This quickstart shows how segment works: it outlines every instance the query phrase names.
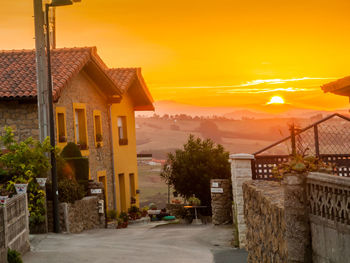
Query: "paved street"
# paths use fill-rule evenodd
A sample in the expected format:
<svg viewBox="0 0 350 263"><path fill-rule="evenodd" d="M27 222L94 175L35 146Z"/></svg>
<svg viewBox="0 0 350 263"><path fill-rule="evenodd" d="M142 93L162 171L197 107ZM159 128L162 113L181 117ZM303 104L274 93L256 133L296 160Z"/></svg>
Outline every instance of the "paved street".
<svg viewBox="0 0 350 263"><path fill-rule="evenodd" d="M149 262L156 263L192 263L196 262L205 263L229 263L240 263L246 262L246 252L241 250L234 249L229 246L232 231L232 227L214 227L211 225L202 225L198 226L186 225L166 225L155 227L154 223L153 224L141 225L130 226L126 229L119 230L109 229L102 229L86 231L81 234L58 234L36 235L31 241L32 251L26 254L23 259L25 263L51 263L62 262L66 263L75 262L80 262L109 263L107 262L130 263L145 263Z"/></svg>

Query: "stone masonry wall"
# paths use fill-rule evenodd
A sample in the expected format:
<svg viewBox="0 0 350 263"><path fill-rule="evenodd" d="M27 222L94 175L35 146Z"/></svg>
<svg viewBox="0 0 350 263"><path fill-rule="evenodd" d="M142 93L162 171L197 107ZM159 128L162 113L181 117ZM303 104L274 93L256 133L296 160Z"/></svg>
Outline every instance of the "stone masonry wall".
<svg viewBox="0 0 350 263"><path fill-rule="evenodd" d="M113 204L113 179L112 181L113 173L112 162L111 143L110 138L111 138L108 106L105 100L98 91L98 89L94 82L83 71L77 75L62 93L60 98L56 104L55 102L55 107L65 107L66 111L66 117L67 139L68 142L75 142L74 127L74 120L73 103L84 103L86 107L87 128L89 151L89 159L90 175L92 180L97 180L97 172L99 171L106 170L107 181L108 207L110 209L114 209ZM93 110L97 110L101 111L102 132L103 140L103 146L99 148L95 147L94 132Z"/></svg>
<svg viewBox="0 0 350 263"><path fill-rule="evenodd" d="M68 87L64 89L58 102L54 103L54 108L59 107L66 107L66 116L67 142L74 142L74 122L73 103L84 103L86 107L87 128L89 149L89 163L91 180L97 180L97 172L106 170L107 181L108 209L114 209L113 204L113 176L110 127L108 106L105 100L98 90L94 82L82 70L68 85ZM23 103L14 101L8 102L0 102L0 125L1 133L6 125L14 129L15 139L19 140L23 140L31 136L37 140L39 136L37 105L35 101ZM95 147L94 132L93 110L101 110L101 115L103 139L103 146L99 148Z"/></svg>
<svg viewBox="0 0 350 263"><path fill-rule="evenodd" d="M65 232L74 233L79 233L86 230L103 227L103 225L101 225L100 216L98 212L98 204L99 198L95 196L89 196L77 201L73 204L64 203L60 203L59 211L61 232ZM50 200L48 203L48 223L49 231L52 232L53 231L52 208L52 203Z"/></svg>
<svg viewBox="0 0 350 263"><path fill-rule="evenodd" d="M216 193L212 191L211 192L212 219L212 223L215 225L227 224L232 223L232 190L231 181L227 179L211 179L210 184L212 189L223 189L223 193ZM217 184L217 187L213 187L213 184Z"/></svg>
<svg viewBox="0 0 350 263"><path fill-rule="evenodd" d="M287 262L287 246L285 238L285 234L286 226L284 218L285 210L283 204L284 200L283 195L283 189L279 183L268 181L248 181L243 184L244 212L245 220L247 228L246 239L246 248L248 251L248 262L280 262L282 263Z"/></svg>
<svg viewBox="0 0 350 263"><path fill-rule="evenodd" d="M24 103L20 103L16 101L3 102L3 100L0 104L0 128L2 133L5 126L8 126L12 128L14 132L16 140L22 140L27 138L31 136L36 139L38 139L39 135L38 120L37 105L35 102L29 103L30 102Z"/></svg>

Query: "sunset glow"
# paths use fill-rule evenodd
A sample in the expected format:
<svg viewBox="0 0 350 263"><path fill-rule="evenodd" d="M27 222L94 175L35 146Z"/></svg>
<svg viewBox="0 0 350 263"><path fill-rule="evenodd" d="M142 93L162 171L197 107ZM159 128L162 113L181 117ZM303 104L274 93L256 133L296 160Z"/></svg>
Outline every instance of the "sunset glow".
<svg viewBox="0 0 350 263"><path fill-rule="evenodd" d="M269 104L283 104L285 103L283 98L279 96L275 96L271 97L271 98L269 102L266 103Z"/></svg>
<svg viewBox="0 0 350 263"><path fill-rule="evenodd" d="M267 94L277 93L292 105L305 108L329 110L348 107L348 98L322 92L321 85L350 74L350 54L348 50L350 35L344 33L350 29L350 0L322 1L282 1L272 0L264 1L256 0L240 1L220 0L214 3L208 0L201 1L197 0L190 1L180 0L175 3L157 0L84 0L71 6L56 8L57 47L97 46L98 53L109 67L142 67L142 73L155 101L168 100L200 106L229 107L242 107L266 104ZM0 1L0 49L15 49L34 48L34 30L32 1L24 0Z"/></svg>

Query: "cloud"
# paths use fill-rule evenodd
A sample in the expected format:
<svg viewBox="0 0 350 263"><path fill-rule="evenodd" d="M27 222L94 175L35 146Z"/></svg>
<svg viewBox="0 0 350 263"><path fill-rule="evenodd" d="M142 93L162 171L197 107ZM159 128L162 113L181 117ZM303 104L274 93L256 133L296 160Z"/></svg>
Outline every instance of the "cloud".
<svg viewBox="0 0 350 263"><path fill-rule="evenodd" d="M307 88L309 89L303 88L296 88L292 87L284 88L276 88L272 89L267 87L268 88L239 88L221 91L217 92L220 93L241 94L246 93L271 93L280 91L285 92L294 92L307 91L311 91L318 90L318 88Z"/></svg>
<svg viewBox="0 0 350 263"><path fill-rule="evenodd" d="M223 87L233 87L231 88L241 87L254 86L262 84L281 84L289 82L303 81L308 80L332 80L337 78L318 78L306 77L302 77L304 78L300 78L282 79L273 79L257 80L249 81L245 83L237 85L227 86L220 86Z"/></svg>

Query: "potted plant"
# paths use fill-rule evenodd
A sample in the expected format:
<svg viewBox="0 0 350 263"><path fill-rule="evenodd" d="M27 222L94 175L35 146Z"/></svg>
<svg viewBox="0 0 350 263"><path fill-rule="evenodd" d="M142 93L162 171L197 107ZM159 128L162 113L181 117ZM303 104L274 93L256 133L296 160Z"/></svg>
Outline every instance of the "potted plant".
<svg viewBox="0 0 350 263"><path fill-rule="evenodd" d="M122 221L121 226L122 228L126 228L128 225L128 221L129 217L127 213L123 212L121 212L119 216L119 219L123 220Z"/></svg>
<svg viewBox="0 0 350 263"><path fill-rule="evenodd" d="M195 197L190 197L188 200L190 205L193 206L199 206L201 203L200 199L199 199Z"/></svg>
<svg viewBox="0 0 350 263"><path fill-rule="evenodd" d="M88 147L86 142L79 142L78 145L81 151L82 150L88 150Z"/></svg>
<svg viewBox="0 0 350 263"><path fill-rule="evenodd" d="M98 142L102 142L103 138L101 134L96 134L96 141Z"/></svg>
<svg viewBox="0 0 350 263"><path fill-rule="evenodd" d="M59 136L59 141L60 143L64 143L68 141L67 140L66 136L62 135Z"/></svg>
<svg viewBox="0 0 350 263"><path fill-rule="evenodd" d="M18 195L19 194L25 194L27 191L28 182L22 177L18 177L14 180L15 184L14 182L15 189Z"/></svg>
<svg viewBox="0 0 350 263"><path fill-rule="evenodd" d="M5 186L1 186L0 191L0 206L4 206L5 205L7 200L9 197L10 192L7 190Z"/></svg>
<svg viewBox="0 0 350 263"><path fill-rule="evenodd" d="M136 204L136 198L135 197L131 197L131 204Z"/></svg>

